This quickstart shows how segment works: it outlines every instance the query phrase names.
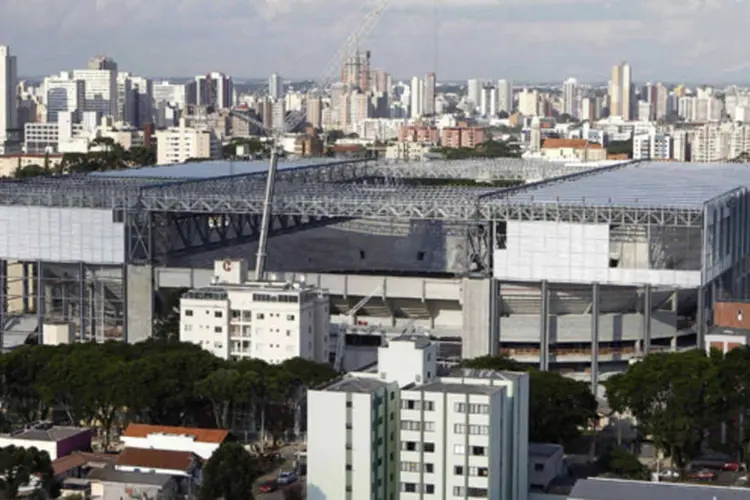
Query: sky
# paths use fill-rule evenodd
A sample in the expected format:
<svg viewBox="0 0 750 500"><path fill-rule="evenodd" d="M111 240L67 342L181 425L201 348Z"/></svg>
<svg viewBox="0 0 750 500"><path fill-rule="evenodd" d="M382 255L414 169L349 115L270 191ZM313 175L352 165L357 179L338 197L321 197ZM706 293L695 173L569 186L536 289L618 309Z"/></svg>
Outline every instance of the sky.
<svg viewBox="0 0 750 500"><path fill-rule="evenodd" d="M750 0L391 0L372 33L359 44L372 51L373 67L382 67L400 79L436 70L439 81L478 78L544 82L561 81L570 75L587 82L607 81L611 66L626 59L632 66L635 81L695 82L750 82L750 32L745 25L750 16ZM145 76L187 76L220 70L237 78L264 78L274 71L286 78L310 78L323 81L334 72L325 70L378 0L0 0L0 44L9 45L18 58L19 75L38 76L86 66L89 57L105 53L117 61L121 70Z"/></svg>

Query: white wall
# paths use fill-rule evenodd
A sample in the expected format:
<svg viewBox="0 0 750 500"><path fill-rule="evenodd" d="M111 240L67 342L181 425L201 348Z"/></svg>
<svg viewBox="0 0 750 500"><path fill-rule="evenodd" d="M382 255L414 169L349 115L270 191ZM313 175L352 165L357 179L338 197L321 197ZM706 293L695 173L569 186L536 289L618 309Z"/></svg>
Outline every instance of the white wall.
<svg viewBox="0 0 750 500"><path fill-rule="evenodd" d="M518 281L536 281L547 280L553 282L580 283L592 283L630 285L646 284L672 286L679 288L694 288L700 284L700 271L683 271L646 269L610 268L610 237L608 224L583 224L534 221L530 222L508 221L507 226L506 248L494 252L494 277L501 280Z"/></svg>
<svg viewBox="0 0 750 500"><path fill-rule="evenodd" d="M160 450L167 451L181 451L194 453L205 460L209 459L213 453L221 444L215 443L197 442L191 436L184 436L160 434L149 434L146 438L122 436L121 440L125 447Z"/></svg>
<svg viewBox="0 0 750 500"><path fill-rule="evenodd" d="M27 449L34 447L41 451L46 451L49 455L51 460L57 460L57 442L51 441L40 441L24 439L18 439L8 436L0 436L0 448L11 446Z"/></svg>
<svg viewBox="0 0 750 500"><path fill-rule="evenodd" d="M0 257L29 261L42 260L70 262L85 262L99 264L120 264L124 262L124 223L114 222L112 210L73 208L58 208L10 206L0 208L0 253Z"/></svg>

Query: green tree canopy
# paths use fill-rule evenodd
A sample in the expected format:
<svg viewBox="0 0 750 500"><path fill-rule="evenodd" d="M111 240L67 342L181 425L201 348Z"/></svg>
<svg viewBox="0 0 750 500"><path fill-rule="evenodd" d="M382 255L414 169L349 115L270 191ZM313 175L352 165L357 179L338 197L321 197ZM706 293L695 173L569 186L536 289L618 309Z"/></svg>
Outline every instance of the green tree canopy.
<svg viewBox="0 0 750 500"><path fill-rule="evenodd" d="M639 480L649 480L649 471L647 467L639 461L638 457L632 453L620 447L614 446L606 450L598 460L598 464L603 471L624 479Z"/></svg>
<svg viewBox="0 0 750 500"><path fill-rule="evenodd" d="M530 414L529 433L529 441L565 444L579 436L582 430L589 426L596 416L597 402L586 383L573 380L553 372L541 372L503 356L486 356L463 362L462 366L470 368L486 369L502 371L528 371L530 376L530 386L529 409Z"/></svg>
<svg viewBox="0 0 750 500"><path fill-rule="evenodd" d="M693 458L700 454L705 432L713 423L720 422L727 408L727 402L721 381L720 362L699 350L685 352L652 354L630 367L626 373L613 376L605 384L608 399L612 409L618 412L630 411L638 421L643 436L650 436L656 446L670 455L679 467L683 467Z"/></svg>
<svg viewBox="0 0 750 500"><path fill-rule="evenodd" d="M20 488L31 484L32 477L37 476L39 480L39 490L50 492L53 486L53 471L50 458L46 451L41 451L35 448L21 448L13 446L0 448L0 499L16 499Z"/></svg>
<svg viewBox="0 0 750 500"><path fill-rule="evenodd" d="M251 456L241 445L235 442L228 442L221 445L213 454L206 464L203 471L203 478L198 495L200 500L253 500L253 484L258 476L258 472Z"/></svg>

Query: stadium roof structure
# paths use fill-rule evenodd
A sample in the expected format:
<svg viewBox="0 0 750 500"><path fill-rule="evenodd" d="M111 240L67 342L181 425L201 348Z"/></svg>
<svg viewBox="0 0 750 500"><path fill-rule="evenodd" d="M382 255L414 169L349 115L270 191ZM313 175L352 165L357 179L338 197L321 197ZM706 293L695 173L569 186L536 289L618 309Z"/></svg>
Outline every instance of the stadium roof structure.
<svg viewBox="0 0 750 500"><path fill-rule="evenodd" d="M426 163L384 164L363 160L352 160L288 164L280 171L273 206L274 214L294 216L368 218L385 220L400 219L430 219L460 222L469 221L543 220L594 223L693 226L702 223L704 204L717 200L727 200L746 191L750 183L750 168L741 164L633 163L593 167L570 167L566 175L508 189L466 186L412 186L398 183L397 169L402 177L432 175L436 178L465 175L469 178L482 171L534 168L562 168L559 164L538 165L525 160L500 159ZM0 181L0 205L107 208L121 210L221 214L258 214L262 212L266 173L258 162L251 164L245 173L223 170L221 166L210 167L211 177L201 176L201 163L98 174ZM372 179L390 177L392 182Z"/></svg>

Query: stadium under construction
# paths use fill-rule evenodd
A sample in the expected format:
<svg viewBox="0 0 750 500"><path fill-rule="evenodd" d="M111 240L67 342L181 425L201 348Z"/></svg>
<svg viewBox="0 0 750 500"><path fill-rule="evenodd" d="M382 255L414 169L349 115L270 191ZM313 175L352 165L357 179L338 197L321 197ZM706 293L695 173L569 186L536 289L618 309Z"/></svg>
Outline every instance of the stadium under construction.
<svg viewBox="0 0 750 500"><path fill-rule="evenodd" d="M286 162L279 165L267 267L280 278L302 278L330 289L333 313L344 314L365 297L371 297L357 313L361 323L385 329L422 328L438 338L460 340L464 358L505 351L521 361L577 372L618 371L634 357L656 350L688 348L700 343L717 298L747 296L750 240L748 235L750 168L737 164L632 163L620 164L563 164L511 159L385 164L365 160ZM0 186L0 229L6 236L0 244L0 323L6 350L38 333L44 325L65 325L76 339L119 339L135 342L151 336L155 294L161 289L201 286L210 283L213 260L254 256L265 188L266 164L253 162L208 162L73 176L1 181Z"/></svg>

